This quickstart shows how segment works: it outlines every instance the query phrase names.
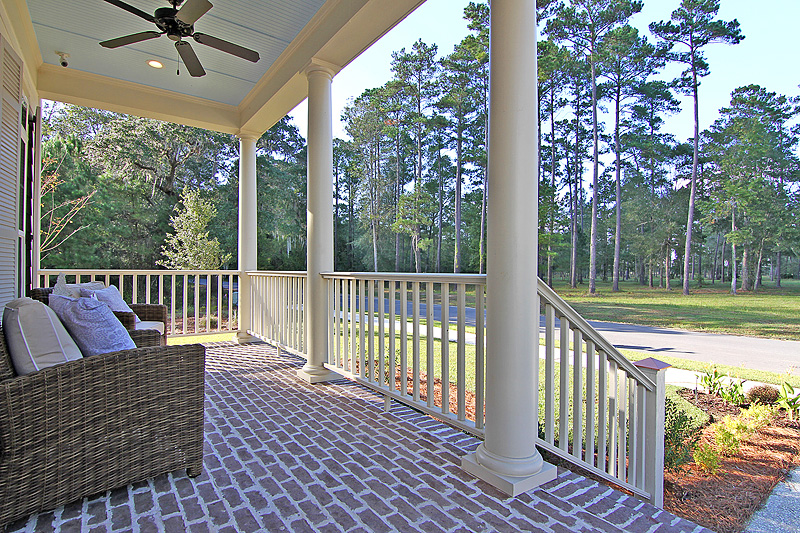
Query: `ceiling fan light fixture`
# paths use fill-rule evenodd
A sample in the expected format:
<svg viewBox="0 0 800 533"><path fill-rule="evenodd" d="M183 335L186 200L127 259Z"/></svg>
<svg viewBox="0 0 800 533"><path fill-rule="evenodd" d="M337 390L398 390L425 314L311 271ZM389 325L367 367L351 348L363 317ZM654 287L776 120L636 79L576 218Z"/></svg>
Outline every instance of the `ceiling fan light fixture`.
<svg viewBox="0 0 800 533"><path fill-rule="evenodd" d="M157 69L162 69L164 66L160 61L156 60L148 60L147 63L150 67Z"/></svg>

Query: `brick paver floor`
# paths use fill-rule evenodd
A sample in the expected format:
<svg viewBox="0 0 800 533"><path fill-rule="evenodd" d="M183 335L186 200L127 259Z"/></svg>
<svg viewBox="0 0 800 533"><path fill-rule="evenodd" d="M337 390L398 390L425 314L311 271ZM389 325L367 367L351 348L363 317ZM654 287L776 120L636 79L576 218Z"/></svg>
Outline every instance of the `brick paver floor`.
<svg viewBox="0 0 800 533"><path fill-rule="evenodd" d="M280 532L449 532L532 531L555 532L608 531L653 532L699 532L708 530L563 469L554 481L513 499L460 470L460 458L475 449L480 441L397 403L389 414L383 413L383 398L348 380L312 386L296 379L295 372L303 360L290 355L280 355L269 344L257 343L240 346L230 343L208 344L204 475L191 480L181 470L77 502L8 526L6 532L76 531L95 533L112 531L171 532Z"/></svg>

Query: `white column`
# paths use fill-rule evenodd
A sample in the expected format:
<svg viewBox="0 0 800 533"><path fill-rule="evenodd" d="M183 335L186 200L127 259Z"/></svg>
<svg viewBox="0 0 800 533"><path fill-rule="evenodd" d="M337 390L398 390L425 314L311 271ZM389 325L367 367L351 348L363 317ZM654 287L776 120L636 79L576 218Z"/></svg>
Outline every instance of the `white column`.
<svg viewBox="0 0 800 533"><path fill-rule="evenodd" d="M305 318L307 363L298 372L299 377L311 383L318 383L341 377L324 367L328 357L328 303L326 282L319 274L334 271L333 222L333 148L331 87L334 70L313 61L306 71L308 82L307 218L307 276L305 302Z"/></svg>
<svg viewBox="0 0 800 533"><path fill-rule="evenodd" d="M252 328L250 281L249 277L245 272L257 269L257 205L256 198L257 194L256 177L256 147L257 135L240 134L239 189L238 248L238 266L239 272L238 295L238 309L239 331L236 338L240 342L246 342L253 339L247 332Z"/></svg>
<svg viewBox="0 0 800 533"><path fill-rule="evenodd" d="M535 446L537 434L539 305L537 290L537 207L538 203L536 21L536 0L492 0L491 5L490 40L489 169L487 260L487 313L486 406L485 440L474 453L462 459L462 468L511 495L516 495L556 478L556 467L545 463Z"/></svg>

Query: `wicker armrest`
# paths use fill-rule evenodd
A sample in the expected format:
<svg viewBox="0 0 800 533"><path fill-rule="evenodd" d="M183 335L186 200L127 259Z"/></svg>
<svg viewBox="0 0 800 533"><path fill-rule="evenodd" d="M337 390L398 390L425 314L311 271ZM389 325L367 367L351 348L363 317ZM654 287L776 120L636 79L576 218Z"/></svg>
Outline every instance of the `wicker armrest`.
<svg viewBox="0 0 800 533"><path fill-rule="evenodd" d="M113 311L113 313L120 321L124 327L128 330L134 330L136 321L136 314L132 312L118 311Z"/></svg>
<svg viewBox="0 0 800 533"><path fill-rule="evenodd" d="M157 330L144 329L146 330L129 330L128 332L138 348L159 346L163 346L165 344L163 336Z"/></svg>
<svg viewBox="0 0 800 533"><path fill-rule="evenodd" d="M135 314L143 321L159 321L165 323L167 322L168 310L166 305L158 304L137 304L139 303L129 305Z"/></svg>
<svg viewBox="0 0 800 533"><path fill-rule="evenodd" d="M205 348L201 345L140 348L86 358L0 382L0 524L77 500L81 498L181 468L188 468L198 473L202 467Z"/></svg>

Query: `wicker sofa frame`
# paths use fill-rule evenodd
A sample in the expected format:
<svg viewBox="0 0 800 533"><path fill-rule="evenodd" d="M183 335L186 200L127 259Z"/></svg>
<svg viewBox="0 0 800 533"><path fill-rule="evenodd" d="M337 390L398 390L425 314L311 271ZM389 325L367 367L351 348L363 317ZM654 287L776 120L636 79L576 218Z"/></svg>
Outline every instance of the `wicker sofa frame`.
<svg viewBox="0 0 800 533"><path fill-rule="evenodd" d="M128 304L133 312L121 312L115 311L114 313L126 329L130 332L136 331L136 317L143 321L161 321L164 325L164 332L162 338L161 344L166 346L167 332L167 324L168 310L166 305L160 304L135 304ZM46 306L49 302L49 296L53 291L53 287L47 288L35 288L31 290L30 297L46 304Z"/></svg>
<svg viewBox="0 0 800 533"><path fill-rule="evenodd" d="M0 327L0 527L21 518L164 473L185 468L190 477L202 473L204 408L204 370L205 348L199 344L176 346L152 346L88 357L49 368L24 376L16 376L8 354L4 335ZM158 342L158 333L150 329L143 337Z"/></svg>

